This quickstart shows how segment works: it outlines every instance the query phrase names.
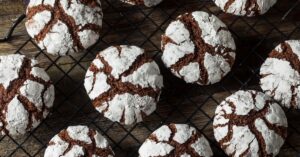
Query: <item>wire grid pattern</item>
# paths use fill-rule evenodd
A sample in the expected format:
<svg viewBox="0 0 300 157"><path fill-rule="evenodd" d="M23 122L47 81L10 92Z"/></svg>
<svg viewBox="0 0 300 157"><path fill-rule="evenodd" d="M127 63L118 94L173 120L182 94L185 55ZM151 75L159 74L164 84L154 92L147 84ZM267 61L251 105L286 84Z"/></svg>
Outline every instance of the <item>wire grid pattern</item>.
<svg viewBox="0 0 300 157"><path fill-rule="evenodd" d="M8 136L0 136L0 144L1 156L31 157L36 156L42 156L49 140L62 129L68 126L82 124L96 129L106 136L115 152L117 157L136 157L140 146L150 133L162 125L170 123L186 123L195 127L206 136L212 147L215 156L226 156L213 138L212 123L215 108L223 99L239 89L258 89L259 79L258 72L261 65L271 50L278 44L287 39L300 39L300 0L282 0L265 15L253 18L239 17L226 14L216 7L211 0L166 0L159 6L152 8L126 5L116 0L102 0L104 15L104 24L101 38L98 43L83 53L75 56L59 57L49 55L43 51L28 37L15 53L25 54L30 57L35 57L47 71L51 77L56 87L56 99L52 114L30 133L25 136L16 138ZM109 46L120 44L132 44L145 48L149 53L159 64L164 77L165 86L157 110L143 122L132 126L123 126L106 119L93 108L84 88L83 83L85 73L90 63L99 51ZM202 86L186 84L172 75L161 63L160 38L168 24L179 15L185 12L199 10L213 13L226 23L234 36L237 43L237 60L231 73L219 83L211 86ZM289 122L289 132L287 140L278 156L296 156L300 154L300 124L297 119L300 115L299 111L286 110Z"/></svg>

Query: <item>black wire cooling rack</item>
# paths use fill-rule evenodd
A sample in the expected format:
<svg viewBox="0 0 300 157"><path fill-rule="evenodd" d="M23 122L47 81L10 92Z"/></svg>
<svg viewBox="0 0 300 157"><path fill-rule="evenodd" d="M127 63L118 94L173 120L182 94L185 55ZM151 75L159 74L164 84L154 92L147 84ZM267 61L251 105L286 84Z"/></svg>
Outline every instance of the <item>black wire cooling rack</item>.
<svg viewBox="0 0 300 157"><path fill-rule="evenodd" d="M212 123L215 108L222 100L233 92L240 89L258 89L259 75L258 77L259 68L269 52L279 43L287 39L300 39L300 0L280 0L266 15L253 18L239 17L226 14L216 7L211 0L166 0L159 6L152 8L126 5L116 0L102 0L104 15L104 24L101 38L97 44L83 53L75 56L59 57L49 55L41 50L37 46L28 36L18 42L18 48L15 53L25 54L30 57L35 57L47 71L55 84L56 90L56 99L52 114L33 131L25 136L16 138L5 136L0 136L0 157L8 156L25 157L42 156L49 140L62 129L70 125L84 124L96 129L108 138L115 152L117 157L137 157L139 147L150 133L162 125L170 123L187 123L195 127L208 138L213 149L215 156L226 156L213 138ZM83 86L84 75L90 63L99 51L109 46L119 44L132 44L145 48L160 65L164 78L165 87L157 111L141 123L131 126L123 126L108 120L94 110L88 98ZM207 11L216 15L226 23L234 36L237 43L237 60L231 73L220 83L210 86L189 85L174 77L162 64L160 58L160 37L171 20L184 12L197 10ZM299 156L300 152L300 112L293 110L286 110L289 123L289 131L287 140L279 155L288 157ZM9 38L17 24L15 24L7 37L0 41L5 42L11 42L18 37ZM21 22L25 18L23 14L17 22ZM23 23L17 27L24 27Z"/></svg>

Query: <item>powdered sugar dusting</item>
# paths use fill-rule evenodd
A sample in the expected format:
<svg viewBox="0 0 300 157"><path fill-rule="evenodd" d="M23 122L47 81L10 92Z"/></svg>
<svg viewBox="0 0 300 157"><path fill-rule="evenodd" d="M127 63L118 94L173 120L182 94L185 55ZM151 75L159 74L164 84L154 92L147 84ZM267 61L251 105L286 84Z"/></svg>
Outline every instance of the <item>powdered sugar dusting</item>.
<svg viewBox="0 0 300 157"><path fill-rule="evenodd" d="M222 56L218 55L213 55L206 53L208 54L205 54L204 62L204 66L207 70L208 76L209 84L213 84L218 82L231 70L231 66L230 65Z"/></svg>
<svg viewBox="0 0 300 157"><path fill-rule="evenodd" d="M143 64L141 67L140 67L130 75L125 77L122 77L122 81L125 82L129 82L135 85L138 85L144 88L149 87L156 89L159 89L163 87L163 79L161 75L160 76L160 71L158 66L153 60L152 62Z"/></svg>
<svg viewBox="0 0 300 157"><path fill-rule="evenodd" d="M189 126L184 124L176 124L176 132L173 138L173 140L179 143L180 144L184 144L187 140L191 138L191 136L195 134L196 132L195 128Z"/></svg>
<svg viewBox="0 0 300 157"><path fill-rule="evenodd" d="M264 156L272 154L271 156L276 156L278 153L281 146L283 145L287 130L287 120L285 114L278 104L272 101L271 98L260 92L254 91L239 91L226 98L217 108L213 124L214 128L214 134L216 139L227 154L236 157L240 156L243 154L247 156L259 156L259 153L263 152L264 147L260 147L260 145L265 144L267 154L262 155ZM274 130L281 130L275 133ZM262 136L262 140L260 136Z"/></svg>
<svg viewBox="0 0 300 157"><path fill-rule="evenodd" d="M215 4L221 8L224 11L228 13L240 16L254 16L260 14L264 14L278 1L276 0L257 0L250 2L250 0L232 0L234 1L226 0L214 0ZM225 7L227 6L228 8ZM229 4L230 2L230 6ZM228 3L228 7L227 5ZM248 5L249 4L251 5Z"/></svg>
<svg viewBox="0 0 300 157"><path fill-rule="evenodd" d="M201 85L207 85L219 82L231 69L232 63L235 59L235 54L236 46L231 34L223 22L215 16L201 11L196 11L191 13L187 13L180 16L167 27L165 35L163 37L162 46L163 52L162 59L165 65L169 68L171 68L172 73L178 77L183 78L188 83L197 83ZM190 31L195 29L199 29L199 31ZM199 41L191 41L193 40L201 40ZM198 43L196 48L195 43ZM203 61L204 64L199 64ZM198 34L194 32L200 32ZM187 24L192 23L194 24Z"/></svg>
<svg viewBox="0 0 300 157"><path fill-rule="evenodd" d="M88 134L89 132L89 128L85 126L71 126L67 128L67 129L68 134L72 139L84 142L88 144L92 144L90 143L92 142Z"/></svg>
<svg viewBox="0 0 300 157"><path fill-rule="evenodd" d="M280 117L285 117L285 114L281 107L278 104L274 103L269 105L271 105L271 106L269 110L266 115L266 120L273 124L279 124L285 127L288 127L288 123L286 118L282 118Z"/></svg>
<svg viewBox="0 0 300 157"><path fill-rule="evenodd" d="M55 1L56 0L43 0L43 4L52 6L53 8ZM37 5L39 4L41 3L37 3ZM31 1L32 0L30 0L30 1Z"/></svg>
<svg viewBox="0 0 300 157"><path fill-rule="evenodd" d="M42 79L46 81L50 81L50 78L48 74L46 73L44 69L37 67L33 67L31 71L31 74L35 77Z"/></svg>
<svg viewBox="0 0 300 157"><path fill-rule="evenodd" d="M96 145L96 147L104 149L105 148L109 147L108 141L107 141L98 131L94 137Z"/></svg>
<svg viewBox="0 0 300 157"><path fill-rule="evenodd" d="M52 17L50 16L52 16L50 11L45 11L47 10L43 11L33 16L31 20L30 18L28 22L26 22L27 31L29 35L33 37L39 34L40 32L47 24L51 19Z"/></svg>
<svg viewBox="0 0 300 157"><path fill-rule="evenodd" d="M143 143L139 150L140 157L166 156L170 156L173 151L173 153L179 151L182 153L180 157L192 157L188 152L193 152L197 153L197 156L209 157L214 156L208 142L205 138L196 132L196 129L185 124L171 124L169 125L164 125L152 133L148 139ZM195 139L193 143L186 142L192 140L190 139ZM194 136L197 136L196 140ZM172 154L172 155L179 155L177 154Z"/></svg>
<svg viewBox="0 0 300 157"><path fill-rule="evenodd" d="M11 82L19 77L19 72L21 68L23 63L24 57L23 55L19 55L15 54L17 55L0 56L0 84L2 84L5 89L9 86Z"/></svg>
<svg viewBox="0 0 300 157"><path fill-rule="evenodd" d="M201 71L200 70L199 63L194 62L196 63L191 63L188 65L183 67L179 72L179 76L183 76L185 81L188 83L191 83L196 82L200 79L200 75Z"/></svg>
<svg viewBox="0 0 300 157"><path fill-rule="evenodd" d="M44 157L60 157L65 151L68 147L69 145L70 144L60 138L58 135L55 135L51 140L54 144L49 145L45 151Z"/></svg>
<svg viewBox="0 0 300 157"><path fill-rule="evenodd" d="M287 61L281 60L274 58L268 58L261 67L260 72L261 75L267 75L260 80L261 87L267 94L272 95L272 91L274 90L273 95L274 99L282 101L280 102L287 107L291 107L291 99L292 97L291 86L298 86L300 77L299 73L291 67L289 62Z"/></svg>
<svg viewBox="0 0 300 157"><path fill-rule="evenodd" d="M288 40L284 42L289 45L291 48L293 53L295 53L298 57L299 61L300 59L300 40ZM276 46L279 47L281 47L281 45Z"/></svg>
<svg viewBox="0 0 300 157"><path fill-rule="evenodd" d="M272 130L271 131L262 119L257 119L255 122L255 126L260 133L261 131L262 137L263 137L266 144L266 150L268 154L278 154L282 145L283 145L284 141L284 139L277 134L277 133Z"/></svg>
<svg viewBox="0 0 300 157"><path fill-rule="evenodd" d="M37 107L37 109L41 111L43 106L43 97L41 95L44 89L44 86L41 84L30 80L26 80L28 81L25 81L23 86L20 89L20 94L24 96Z"/></svg>
<svg viewBox="0 0 300 157"><path fill-rule="evenodd" d="M191 157L189 154L185 153L180 156L181 157Z"/></svg>
<svg viewBox="0 0 300 157"><path fill-rule="evenodd" d="M162 59L164 63L167 67L169 67L174 64L178 61L183 57L188 54L194 53L195 46L193 42L191 40L189 31L186 29L184 24L178 20L177 20L173 22L167 27L165 34L167 36L175 42L175 44L173 43L168 43L168 44L164 46L164 50L163 52Z"/></svg>
<svg viewBox="0 0 300 157"><path fill-rule="evenodd" d="M144 50L135 46L122 45L120 46L112 46L99 53L87 72L84 84L86 90L93 102L93 104L98 111L104 114L104 116L113 121L123 123L121 124L130 125L142 121L144 117L155 111L157 102L159 98L160 92L163 85L163 78L160 73L158 65L152 60L146 56Z"/></svg>
<svg viewBox="0 0 300 157"><path fill-rule="evenodd" d="M87 75L87 78L85 80L85 88L89 90L88 92L89 96L92 100L94 99L105 92L107 92L111 87L107 82L107 77L104 73L100 72L96 74L95 78ZM92 82L94 78L95 80L95 84L94 85L92 90L92 87L93 83ZM93 75L92 72L91 75Z"/></svg>
<svg viewBox="0 0 300 157"><path fill-rule="evenodd" d="M146 140L141 147L140 146L139 153L140 157L145 157L160 156L164 156L170 153L170 152L175 148L170 145L165 143L159 142L155 142L150 140Z"/></svg>
<svg viewBox="0 0 300 157"><path fill-rule="evenodd" d="M86 73L85 79L84 81L84 85L86 90L88 94L90 94L92 89L93 89L94 79L94 73L88 69Z"/></svg>
<svg viewBox="0 0 300 157"><path fill-rule="evenodd" d="M104 66L104 64L100 61L101 60L97 58L93 60L95 61L91 62L99 69L103 68Z"/></svg>
<svg viewBox="0 0 300 157"><path fill-rule="evenodd" d="M172 133L169 127L165 125L161 127L152 133L155 134L156 138L160 141L169 141L170 137L171 137L171 133Z"/></svg>
<svg viewBox="0 0 300 157"><path fill-rule="evenodd" d="M62 157L77 157L84 156L85 153L84 152L83 148L81 146L75 145Z"/></svg>
<svg viewBox="0 0 300 157"><path fill-rule="evenodd" d="M120 76L119 75L129 69L129 68L136 59L139 56L144 53L144 50L135 46L131 46L121 45L122 53L121 51L120 53L117 47L110 47L100 53L100 56L104 58L104 60L108 62L108 64L112 67L112 71L111 73L117 80Z"/></svg>
<svg viewBox="0 0 300 157"><path fill-rule="evenodd" d="M282 50L282 44L278 45L275 49L278 53L284 56L285 55L289 56L294 55L298 57L298 58L293 57L293 58L282 59L274 57L270 57L266 59L266 60L261 67L260 72L261 77L260 82L261 87L265 93L271 96L276 100L279 101L282 105L288 108L296 108L296 109L300 108L300 100L299 102L300 94L299 90L300 82L300 75L298 70L293 68L291 63L299 64L298 62L294 62L291 60L300 60L300 41L290 40L283 43L284 44L290 48L292 52L287 52L287 50ZM293 53L289 55L288 53ZM298 66L300 65L295 65Z"/></svg>
<svg viewBox="0 0 300 157"><path fill-rule="evenodd" d="M221 45L225 47L225 48L229 48L233 50L237 49L236 48L236 46L231 34L228 30L224 29L220 29L222 28L226 28L227 27L220 19L213 15L209 14L205 12L200 11L196 11L192 13L193 18L196 20L201 30L201 36L202 38L205 42L206 43L214 47L217 47Z"/></svg>
<svg viewBox="0 0 300 157"><path fill-rule="evenodd" d="M95 0L94 5L88 5L83 2L75 0L64 0L56 1L57 3L53 0L34 0L29 3L27 10L27 15L33 16L28 18L25 25L28 33L38 44L41 48L47 50L48 53L55 55L59 55L64 56L64 55L76 53L85 49L96 43L99 38L100 34L100 30L102 26L102 19L103 17L101 4L99 0ZM41 12L37 7L43 8ZM44 33L45 35L40 36ZM46 28L49 27L50 29ZM41 32L46 31L48 32Z"/></svg>
<svg viewBox="0 0 300 157"><path fill-rule="evenodd" d="M98 34L98 33L91 30L84 30L80 32L78 32L78 35L83 46L83 47L87 48L91 46L92 45L97 42L100 36L100 34Z"/></svg>
<svg viewBox="0 0 300 157"><path fill-rule="evenodd" d="M99 156L104 156L113 157L114 155L109 145L107 140L98 132L94 130L89 129L87 126L77 125L79 126L70 126L66 129L61 131L60 133L56 135L51 139L47 148L46 149L45 153L45 157L72 157L87 156L93 154L92 156L96 157ZM91 135L94 134L93 138ZM96 142L92 142L92 140L94 141ZM84 142L84 144L81 143Z"/></svg>
<svg viewBox="0 0 300 157"><path fill-rule="evenodd" d="M250 130L248 126L233 126L233 136L231 140L227 143L224 144L229 146L228 147L226 150L226 153L229 154L236 152L234 156L237 157L247 150L249 147L250 145L250 148L251 152L247 153L250 155L251 153L251 156L259 156L258 151L259 151L259 147L258 142L255 136ZM255 143L252 145L250 144Z"/></svg>
<svg viewBox="0 0 300 157"><path fill-rule="evenodd" d="M24 134L26 133L27 126L29 121L29 115L27 111L22 104L18 99L17 96L15 96L12 101L8 104L6 116L6 120L7 124L6 128L9 132L9 133L13 135Z"/></svg>
<svg viewBox="0 0 300 157"><path fill-rule="evenodd" d="M50 79L44 69L37 67L38 65L37 61L32 59L31 60L22 55L14 55L0 56L0 83L4 88L1 94L3 98L2 104L3 108L1 111L3 114L2 121L4 121L5 125L0 126L1 134L8 134L13 136L17 136L25 133L37 127L43 118L46 118L49 112L49 109L52 107L54 99L54 89L51 84ZM14 89L15 90L10 90L10 93L8 93L7 88ZM12 97L8 98L7 93ZM42 117L37 116L41 113ZM6 111L6 105L8 109Z"/></svg>
<svg viewBox="0 0 300 157"><path fill-rule="evenodd" d="M213 156L213 153L211 149L210 150L209 141L208 143L207 139L202 136L195 142L196 143L191 144L191 147L201 156L205 156L205 157L209 156ZM189 157L189 155L186 156Z"/></svg>
<svg viewBox="0 0 300 157"><path fill-rule="evenodd" d="M276 4L277 0L257 0L257 3L260 9L258 10L260 10L260 14L265 14L270 8L271 7L275 4Z"/></svg>
<svg viewBox="0 0 300 157"><path fill-rule="evenodd" d="M77 25L81 28L85 25L88 24L95 24L101 26L102 26L102 9L101 7L91 7L87 5L82 4L81 1L73 0L60 0L60 2L63 8L68 15L74 17L76 24ZM99 0L95 0L98 5L101 6L101 4ZM96 12L101 13L101 14L95 14Z"/></svg>
<svg viewBox="0 0 300 157"><path fill-rule="evenodd" d="M46 107L51 108L53 105L55 98L55 90L53 85L49 85L51 86L49 87L48 88L45 92L43 96L44 98L44 102Z"/></svg>
<svg viewBox="0 0 300 157"><path fill-rule="evenodd" d="M141 122L142 120L142 116L141 112L146 113L144 114L149 115L151 113L156 110L156 106L155 99L151 97L147 96L132 95L128 93L127 93L120 95L116 95L111 101L107 102L107 106L109 106L107 112L103 115L113 121L121 121L121 119L124 112L124 117L125 121L124 124L129 125L134 123L135 122Z"/></svg>
<svg viewBox="0 0 300 157"><path fill-rule="evenodd" d="M63 56L70 52L74 51L74 49L77 50L77 48L69 49L71 48L75 45L73 45L73 40L70 33L68 33L68 27L63 22L59 21L52 27L52 28L50 32L48 33L44 39L44 40L38 42L38 45L43 49L47 49L47 52L54 55L59 55Z"/></svg>

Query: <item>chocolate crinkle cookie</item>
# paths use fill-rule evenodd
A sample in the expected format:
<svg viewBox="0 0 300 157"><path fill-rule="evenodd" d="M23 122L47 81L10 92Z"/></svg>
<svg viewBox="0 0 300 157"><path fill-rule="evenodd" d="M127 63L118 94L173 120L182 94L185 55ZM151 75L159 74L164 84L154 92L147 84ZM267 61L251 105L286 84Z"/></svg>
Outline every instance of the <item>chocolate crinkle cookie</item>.
<svg viewBox="0 0 300 157"><path fill-rule="evenodd" d="M263 64L260 70L261 79L260 80L261 87L265 93L269 95L279 102L282 105L288 108L300 109L300 40L289 40L282 43L275 48L269 55L269 56Z"/></svg>
<svg viewBox="0 0 300 157"><path fill-rule="evenodd" d="M44 157L114 157L114 153L109 145L108 141L98 132L92 129L90 129L86 126L82 126L78 125L80 126L71 126L61 131L51 139L45 151Z"/></svg>
<svg viewBox="0 0 300 157"><path fill-rule="evenodd" d="M213 154L208 141L204 136L197 132L195 128L185 124L171 124L169 125L164 125L152 133L146 140L139 149L139 153L140 157L209 157L213 156Z"/></svg>
<svg viewBox="0 0 300 157"><path fill-rule="evenodd" d="M152 7L157 5L161 3L163 0L120 0L123 2L133 5L143 5L147 7Z"/></svg>
<svg viewBox="0 0 300 157"><path fill-rule="evenodd" d="M29 34L39 46L41 49L45 49L50 54L62 56L79 52L87 48L96 43L99 38L102 25L102 17L103 17L101 5L100 0L31 0L28 6L26 14L27 15L26 28Z"/></svg>
<svg viewBox="0 0 300 157"><path fill-rule="evenodd" d="M240 16L250 16L248 17L265 14L277 1L278 0L214 0L215 4L223 10L224 12Z"/></svg>
<svg viewBox="0 0 300 157"><path fill-rule="evenodd" d="M215 16L205 12L197 11L196 12L188 13L180 16L168 26L165 33L162 37L162 50L163 52L162 59L167 68L171 69L172 73L178 77L184 79L188 83L197 83L201 85L207 85L219 82L231 69L234 63L236 46L231 34L224 23Z"/></svg>
<svg viewBox="0 0 300 157"><path fill-rule="evenodd" d="M217 141L228 156L237 157L243 156L252 157L268 157L266 156L274 157L278 154L287 136L287 119L283 110L278 104L271 100L271 98L261 92L253 91L239 91L226 98L217 108L215 114L216 114L213 122L214 134Z"/></svg>
<svg viewBox="0 0 300 157"><path fill-rule="evenodd" d="M156 110L156 106L163 86L163 79L158 66L153 60L146 56L144 50L138 47L121 45L122 46L112 46L99 53L96 58L92 63L86 74L86 76L84 84L89 96L92 100L94 107L106 117L111 120L127 125L133 124L142 121L145 116L149 115Z"/></svg>
<svg viewBox="0 0 300 157"><path fill-rule="evenodd" d="M0 56L0 125L0 130L2 134L8 134L14 136L21 135L36 128L40 123L48 114L50 109L53 105L54 97L54 88L47 73L41 68L37 65L37 61L29 59L22 55L16 55Z"/></svg>

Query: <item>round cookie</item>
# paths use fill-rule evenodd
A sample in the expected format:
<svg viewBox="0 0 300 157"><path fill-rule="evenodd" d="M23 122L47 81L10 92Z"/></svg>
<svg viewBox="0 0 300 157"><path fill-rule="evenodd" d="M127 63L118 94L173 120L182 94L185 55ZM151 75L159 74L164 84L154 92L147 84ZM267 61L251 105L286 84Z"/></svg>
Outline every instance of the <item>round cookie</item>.
<svg viewBox="0 0 300 157"><path fill-rule="evenodd" d="M139 153L140 157L176 157L209 157L214 156L211 149L209 143L205 137L196 131L196 129L185 124L171 124L169 125L164 125L155 131L149 136L139 149Z"/></svg>
<svg viewBox="0 0 300 157"><path fill-rule="evenodd" d="M38 67L36 60L26 58L24 55L15 54L15 55L0 56L0 96L1 94L0 103L0 130L2 134L8 134L14 136L21 135L36 128L40 123L48 114L50 109L53 105L54 98L55 96L54 92L54 88L47 73L42 68Z"/></svg>
<svg viewBox="0 0 300 157"><path fill-rule="evenodd" d="M156 110L156 106L163 86L163 79L158 66L153 60L147 57L143 49L135 46L130 46L122 45L120 46L112 46L100 52L92 63L86 74L84 85L88 94L91 99L94 106L98 111L104 114L104 116L113 121L128 125L142 121L145 116L149 115Z"/></svg>
<svg viewBox="0 0 300 157"><path fill-rule="evenodd" d="M62 56L79 52L87 48L96 43L99 38L102 25L102 20L103 16L102 11L100 0L35 0L31 0L27 8L26 14L27 16L27 20L25 24L28 33L34 40L38 44L41 49L45 49L49 53L53 55L58 55Z"/></svg>
<svg viewBox="0 0 300 157"><path fill-rule="evenodd" d="M278 0L214 0L215 4L223 10L224 12L240 16L246 16L251 17L253 16L265 14L277 1Z"/></svg>
<svg viewBox="0 0 300 157"><path fill-rule="evenodd" d="M120 0L123 2L133 5L143 5L147 7L152 7L157 5L161 3L163 0Z"/></svg>
<svg viewBox="0 0 300 157"><path fill-rule="evenodd" d="M237 157L241 156L256 157L276 156L279 152L281 147L284 143L285 139L287 136L287 119L283 110L278 104L271 100L271 98L261 92L251 91L239 91L228 97L217 107L215 114L216 114L213 122L214 134L217 141L228 156Z"/></svg>
<svg viewBox="0 0 300 157"><path fill-rule="evenodd" d="M82 126L78 125L80 126L71 126L61 131L51 139L45 151L44 157L79 157L83 156L96 157L114 157L114 153L109 145L108 141L98 132L94 130L90 129L86 126Z"/></svg>
<svg viewBox="0 0 300 157"><path fill-rule="evenodd" d="M215 16L205 12L197 11L196 12L188 13L180 16L168 26L165 33L162 37L162 52L163 50L162 60L167 68L171 69L172 73L178 77L184 79L188 83L197 83L200 85L207 85L219 82L231 69L234 63L236 46L231 34L224 23Z"/></svg>
<svg viewBox="0 0 300 157"><path fill-rule="evenodd" d="M260 70L261 80L260 78L260 83L262 90L276 100L282 105L288 108L300 109L300 40L289 40L282 43L275 48L269 55L269 56L263 64Z"/></svg>

